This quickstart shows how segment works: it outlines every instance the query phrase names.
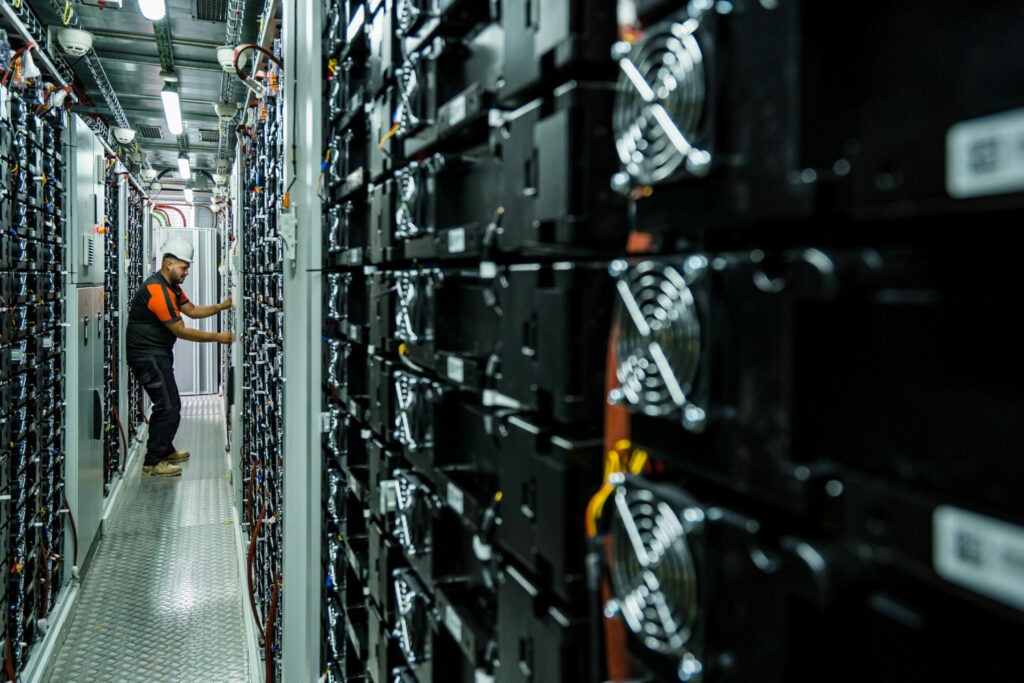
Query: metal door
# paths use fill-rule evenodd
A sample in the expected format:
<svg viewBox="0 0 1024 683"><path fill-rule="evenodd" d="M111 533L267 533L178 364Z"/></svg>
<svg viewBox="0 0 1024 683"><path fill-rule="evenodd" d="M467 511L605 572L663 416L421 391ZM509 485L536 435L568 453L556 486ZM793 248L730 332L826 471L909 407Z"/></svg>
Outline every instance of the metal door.
<svg viewBox="0 0 1024 683"><path fill-rule="evenodd" d="M173 237L183 238L193 245L195 254L189 275L181 287L189 298L196 306L213 304L220 301L219 280L217 276L218 236L214 228L163 228L154 226L152 239L154 271L159 270L161 262L160 246ZM212 394L218 392L219 345L214 343L197 343L178 340L175 345L175 375L180 395ZM184 318L186 326L205 331L215 332L220 330L219 315L196 320Z"/></svg>

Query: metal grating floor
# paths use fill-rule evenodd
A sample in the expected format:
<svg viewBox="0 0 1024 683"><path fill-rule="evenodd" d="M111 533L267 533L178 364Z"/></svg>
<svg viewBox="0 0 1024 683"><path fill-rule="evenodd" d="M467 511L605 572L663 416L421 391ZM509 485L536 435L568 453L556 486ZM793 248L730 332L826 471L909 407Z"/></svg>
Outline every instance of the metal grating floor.
<svg viewBox="0 0 1024 683"><path fill-rule="evenodd" d="M211 396L183 397L182 419L175 445L192 453L181 477L167 478L135 477L125 481L122 498L82 585L75 616L52 670L51 681L248 681L248 673L242 605L243 597L237 562L229 484L225 478L224 429L218 398Z"/></svg>

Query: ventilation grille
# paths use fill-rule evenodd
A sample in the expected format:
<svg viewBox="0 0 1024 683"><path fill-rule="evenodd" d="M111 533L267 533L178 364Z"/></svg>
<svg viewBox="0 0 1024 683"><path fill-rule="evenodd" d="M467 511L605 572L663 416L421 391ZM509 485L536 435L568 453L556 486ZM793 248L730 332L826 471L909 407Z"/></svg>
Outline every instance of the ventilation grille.
<svg viewBox="0 0 1024 683"><path fill-rule="evenodd" d="M697 567L691 548L691 533L705 519L702 509L680 490L654 486L639 478L629 478L616 487L613 504L614 516L611 523L612 550L609 563L613 588L628 626L648 649L665 654L684 655L693 638L699 615Z"/></svg>
<svg viewBox="0 0 1024 683"><path fill-rule="evenodd" d="M710 154L699 148L707 90L702 49L695 35L699 22L692 19L686 22L664 24L648 32L640 43L619 60L621 68L613 122L617 149L624 168L639 184L652 185L683 175L699 176L708 173Z"/></svg>
<svg viewBox="0 0 1024 683"><path fill-rule="evenodd" d="M227 4L227 0L193 0L192 7L194 18L201 21L222 22L226 21Z"/></svg>
<svg viewBox="0 0 1024 683"><path fill-rule="evenodd" d="M615 317L619 328L617 374L623 394L629 403L648 415L658 417L683 412L684 424L703 415L686 415L701 410L690 402L690 394L699 369L701 354L701 329L693 294L689 287L706 262L704 257L692 256L683 265L682 272L671 265L652 261L645 261L628 266L620 262L622 269L616 286L619 298Z"/></svg>
<svg viewBox="0 0 1024 683"><path fill-rule="evenodd" d="M137 129L138 134L143 138L148 139L162 139L162 129L156 126L140 125Z"/></svg>
<svg viewBox="0 0 1024 683"><path fill-rule="evenodd" d="M200 140L203 142L219 142L219 132L214 129L199 129Z"/></svg>

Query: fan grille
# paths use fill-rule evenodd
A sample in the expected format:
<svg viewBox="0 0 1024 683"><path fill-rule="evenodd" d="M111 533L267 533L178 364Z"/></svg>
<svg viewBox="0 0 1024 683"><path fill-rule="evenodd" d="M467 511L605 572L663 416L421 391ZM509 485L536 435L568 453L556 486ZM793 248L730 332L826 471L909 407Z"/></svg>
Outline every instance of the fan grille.
<svg viewBox="0 0 1024 683"><path fill-rule="evenodd" d="M430 659L429 642L425 636L429 629L426 612L427 608L424 589L411 571L407 569L396 570L393 586L396 598L397 624L394 632L408 663L418 663Z"/></svg>
<svg viewBox="0 0 1024 683"><path fill-rule="evenodd" d="M674 507L652 491L627 484L616 489L614 500L616 515L612 523L612 541L611 576L614 590L627 624L647 648L660 653L682 655L691 639L698 615L698 589L695 566L685 528Z"/></svg>
<svg viewBox="0 0 1024 683"><path fill-rule="evenodd" d="M633 178L643 184L654 184L675 178L687 164L691 172L706 168L707 153L696 148L706 102L706 84L703 52L694 33L698 24L695 19L653 28L625 59L621 59L622 73L619 80L614 117L614 126L617 150L624 167Z"/></svg>
<svg viewBox="0 0 1024 683"><path fill-rule="evenodd" d="M693 295L682 275L672 266L652 261L644 261L630 267L616 284L619 294L616 317L619 331L617 375L624 395L628 402L650 416L666 416L685 407L699 368L701 347L701 330Z"/></svg>
<svg viewBox="0 0 1024 683"><path fill-rule="evenodd" d="M416 0L398 0L395 9L399 34L402 35L408 33L418 20L422 12L420 5L421 3Z"/></svg>

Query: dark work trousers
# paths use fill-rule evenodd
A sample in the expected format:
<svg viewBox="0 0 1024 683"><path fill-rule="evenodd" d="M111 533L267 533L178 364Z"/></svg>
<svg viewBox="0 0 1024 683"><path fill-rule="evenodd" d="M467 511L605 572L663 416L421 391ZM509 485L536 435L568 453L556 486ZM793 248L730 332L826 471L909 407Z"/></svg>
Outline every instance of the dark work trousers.
<svg viewBox="0 0 1024 683"><path fill-rule="evenodd" d="M172 443L180 422L181 403L173 368L173 357L169 355L130 360L128 364L132 372L144 388L153 404L152 412L149 423L149 433L144 465L155 465L175 451Z"/></svg>

